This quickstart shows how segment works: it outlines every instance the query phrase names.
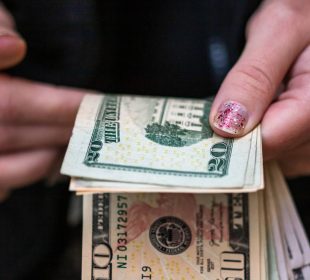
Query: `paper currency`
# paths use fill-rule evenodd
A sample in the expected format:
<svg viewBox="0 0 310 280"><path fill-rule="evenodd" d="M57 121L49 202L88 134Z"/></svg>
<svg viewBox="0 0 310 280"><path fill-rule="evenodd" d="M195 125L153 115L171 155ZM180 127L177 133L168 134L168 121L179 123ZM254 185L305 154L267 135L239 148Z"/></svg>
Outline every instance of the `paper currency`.
<svg viewBox="0 0 310 280"><path fill-rule="evenodd" d="M309 259L310 249L309 242L302 224L299 217L283 175L278 166L275 162L266 164L265 170L266 180L265 201L268 224L268 234L270 249L276 251L275 260L277 264L277 272L280 278L270 278L273 279L294 279L303 280L310 279L310 263ZM269 260L270 264L274 260Z"/></svg>
<svg viewBox="0 0 310 280"><path fill-rule="evenodd" d="M266 224L266 220L264 203L263 199L263 195L262 191L257 193L258 199L258 205L259 225L259 231L260 229L259 236L260 243L259 248L260 252L259 253L260 257L261 273L260 279L269 279L269 271L268 254L267 245Z"/></svg>
<svg viewBox="0 0 310 280"><path fill-rule="evenodd" d="M268 249L269 253L269 275L271 280L288 280L293 278L292 272L288 265L289 259L288 254L288 250L286 250L284 243L284 238L281 233L280 228L279 221L277 215L277 211L272 190L271 181L267 167L265 167L265 188L264 192L265 202L265 209L267 224Z"/></svg>
<svg viewBox="0 0 310 280"><path fill-rule="evenodd" d="M248 280L252 279L285 280L310 280L310 267L308 256L310 252L309 243L280 170L274 162L265 165L266 190L250 194L235 193L221 194L123 193L84 195L83 256L83 266L82 279L199 279L235 279ZM289 206L287 211L283 212L284 208L278 205L282 203ZM297 240L299 248L295 244L292 240ZM298 218L297 222L289 217Z"/></svg>
<svg viewBox="0 0 310 280"><path fill-rule="evenodd" d="M260 232L258 195L254 194L209 194L205 195L183 194L101 194L84 196L83 261L82 280L139 279L215 279L266 279L260 256Z"/></svg>
<svg viewBox="0 0 310 280"><path fill-rule="evenodd" d="M79 191L134 192L148 191L153 192L182 192L190 189L194 192L235 191L249 192L263 188L263 177L260 129L256 129L251 133L239 139L225 139L214 134L210 127L208 119L212 101L191 99L110 95L89 95L84 98L79 111L71 139L62 168L62 173L74 177L76 181L71 185L71 190Z"/></svg>
<svg viewBox="0 0 310 280"><path fill-rule="evenodd" d="M310 251L309 242L282 173L275 162L265 163L263 168L261 135L260 126L240 139L225 139L214 134L207 121L212 100L205 100L115 95L86 95L80 108L62 169L63 173L72 176L70 190L84 195L83 250L82 280L133 279L165 279L260 280L310 280Z"/></svg>

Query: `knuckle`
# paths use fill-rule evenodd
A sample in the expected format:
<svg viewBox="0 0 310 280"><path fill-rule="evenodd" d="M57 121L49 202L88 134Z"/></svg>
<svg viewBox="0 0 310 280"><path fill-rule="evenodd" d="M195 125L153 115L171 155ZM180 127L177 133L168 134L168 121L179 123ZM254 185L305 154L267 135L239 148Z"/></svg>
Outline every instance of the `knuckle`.
<svg viewBox="0 0 310 280"><path fill-rule="evenodd" d="M234 72L235 76L233 79L235 83L239 88L241 87L243 91L252 96L253 95L257 96L260 98L265 98L270 96L275 90L275 86L270 77L270 74L265 71L263 67L257 66L254 64L247 64L245 65L241 65L241 67L236 68Z"/></svg>

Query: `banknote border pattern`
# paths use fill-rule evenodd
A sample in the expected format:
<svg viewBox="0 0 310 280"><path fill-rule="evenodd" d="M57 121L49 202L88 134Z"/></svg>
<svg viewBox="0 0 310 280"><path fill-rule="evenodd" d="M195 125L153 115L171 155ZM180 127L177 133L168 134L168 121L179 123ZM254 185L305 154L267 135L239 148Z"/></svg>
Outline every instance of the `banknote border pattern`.
<svg viewBox="0 0 310 280"><path fill-rule="evenodd" d="M110 94L103 97L96 116L96 120L93 128L92 133L86 154L83 162L86 166L98 168L111 170L128 171L132 171L142 173L148 173L165 175L169 175L185 177L204 177L208 178L213 177L222 177L228 174L228 168L230 161L233 145L234 139L230 138L223 139L222 141L227 145L227 149L225 161L225 165L220 172L201 172L185 171L161 169L124 165L93 162L89 162L89 153L91 153L91 144L93 140L98 140L98 135L100 138L100 132L104 126L104 115L105 99L112 95ZM120 107L120 102L118 102L118 103Z"/></svg>
<svg viewBox="0 0 310 280"><path fill-rule="evenodd" d="M110 212L110 202L111 198L109 193L103 193L97 194L92 196L92 203L94 211L92 211L92 238L91 242L92 244L91 248L92 256L96 256L96 247L104 246L109 252L109 254L104 256L106 260L108 257L109 261L107 266L103 268L101 265L95 262L93 257L91 265L92 266L91 273L91 279L95 279L94 274L94 269L106 269L109 275L108 279L112 279L112 264L111 262L113 258L113 252L111 246L110 247L111 241L110 234L111 230L109 222L111 218L110 217L111 213ZM103 257L100 254L99 257Z"/></svg>
<svg viewBox="0 0 310 280"><path fill-rule="evenodd" d="M250 280L250 237L249 226L250 228L249 219L249 215L250 211L249 204L249 195L245 193L236 193L234 194L228 194L229 222L229 242L231 247L235 253L240 253L244 254L245 258L244 275L244 279ZM239 224L236 225L234 222L235 218L239 216L242 208L242 226Z"/></svg>

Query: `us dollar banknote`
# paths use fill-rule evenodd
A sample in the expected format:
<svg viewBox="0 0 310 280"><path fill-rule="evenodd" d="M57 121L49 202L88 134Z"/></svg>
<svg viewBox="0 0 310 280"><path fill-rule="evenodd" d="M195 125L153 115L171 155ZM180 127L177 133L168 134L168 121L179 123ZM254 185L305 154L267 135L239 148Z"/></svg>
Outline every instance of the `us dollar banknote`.
<svg viewBox="0 0 310 280"><path fill-rule="evenodd" d="M301 280L310 279L310 248L308 239L306 233L302 224L290 193L288 186L282 173L276 162L267 162L265 166L266 189L264 190L267 225L268 246L269 254L269 269L270 275L269 279L284 280L296 279Z"/></svg>
<svg viewBox="0 0 310 280"><path fill-rule="evenodd" d="M251 279L265 279L266 272L262 266L259 214L258 194L210 194L206 195L182 194L112 194L103 193L84 196L82 280L139 279L176 279L213 279L236 279L240 280Z"/></svg>
<svg viewBox="0 0 310 280"><path fill-rule="evenodd" d="M194 189L198 192L215 191L219 189L246 191L254 191L263 187L263 177L261 145L259 127L240 139L229 139L220 137L213 132L209 124L209 116L212 100L204 100L176 98L129 96L112 94L103 95L89 95L85 97L80 107L71 139L62 168L62 173L73 177L78 180L75 184L77 191L90 191L95 188L110 192L114 189L118 192L126 191L137 192L149 189L157 190L175 187L182 189Z"/></svg>

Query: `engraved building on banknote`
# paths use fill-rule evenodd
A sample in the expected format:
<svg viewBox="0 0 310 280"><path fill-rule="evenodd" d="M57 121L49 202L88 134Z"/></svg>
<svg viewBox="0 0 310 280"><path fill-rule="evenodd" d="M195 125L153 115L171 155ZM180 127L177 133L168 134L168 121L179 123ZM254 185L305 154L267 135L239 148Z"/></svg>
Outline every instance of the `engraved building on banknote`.
<svg viewBox="0 0 310 280"><path fill-rule="evenodd" d="M172 146L186 146L194 144L204 139L211 137L213 133L209 124L208 119L211 104L211 100L205 100L205 103L201 100L177 99L178 98L170 99L166 98L164 99L158 99L154 104L153 113L151 117L151 124L148 124L146 128L146 137L155 142L163 145Z"/></svg>

